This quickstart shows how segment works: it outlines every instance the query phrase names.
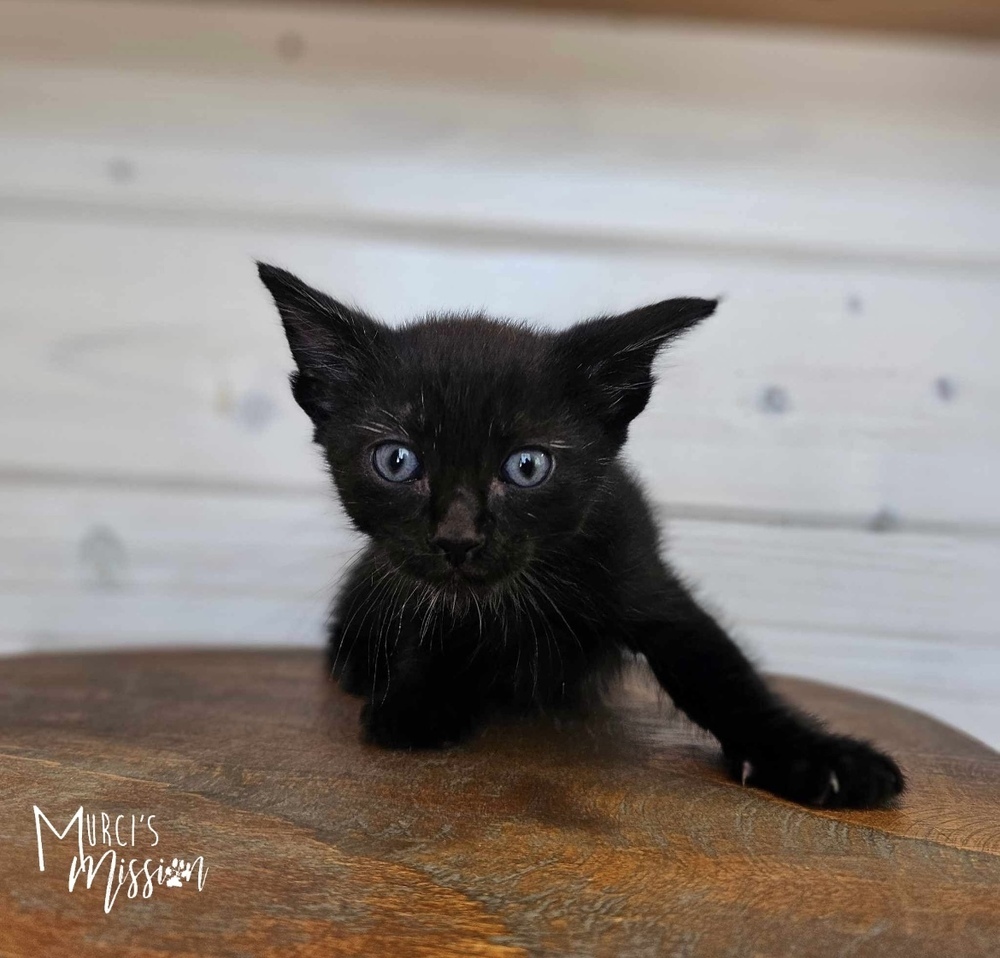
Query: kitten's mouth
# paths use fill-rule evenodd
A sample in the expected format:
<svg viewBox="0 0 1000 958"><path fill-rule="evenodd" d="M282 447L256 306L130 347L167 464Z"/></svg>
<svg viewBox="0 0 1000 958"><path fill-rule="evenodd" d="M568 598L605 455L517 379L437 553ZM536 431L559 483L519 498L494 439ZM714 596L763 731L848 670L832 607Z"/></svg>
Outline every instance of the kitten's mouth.
<svg viewBox="0 0 1000 958"><path fill-rule="evenodd" d="M424 577L428 583L445 595L460 597L467 596L486 597L499 587L509 577L501 572L468 566L460 566L435 571Z"/></svg>
<svg viewBox="0 0 1000 958"><path fill-rule="evenodd" d="M484 596L492 592L512 576L511 570L488 563L468 561L458 566L445 562L416 561L411 557L395 563L396 571L402 573L413 580L417 580L441 592L452 596L469 595Z"/></svg>
<svg viewBox="0 0 1000 958"><path fill-rule="evenodd" d="M483 571L465 567L449 568L438 581L444 589L483 591L487 591L493 586L495 577L491 576Z"/></svg>

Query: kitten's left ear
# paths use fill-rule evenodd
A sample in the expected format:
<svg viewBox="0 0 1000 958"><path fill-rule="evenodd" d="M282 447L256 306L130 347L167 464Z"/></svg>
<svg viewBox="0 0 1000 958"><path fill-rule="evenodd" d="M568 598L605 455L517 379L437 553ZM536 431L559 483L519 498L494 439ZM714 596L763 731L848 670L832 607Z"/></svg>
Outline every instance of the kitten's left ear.
<svg viewBox="0 0 1000 958"><path fill-rule="evenodd" d="M297 369L290 377L294 397L319 428L365 377L385 345L387 328L362 312L347 306L308 285L288 271L258 261L258 275L271 294L278 309Z"/></svg>
<svg viewBox="0 0 1000 958"><path fill-rule="evenodd" d="M560 352L566 365L569 388L604 424L614 439L621 444L625 441L629 424L647 405L654 381L652 366L659 349L715 311L719 300L676 297L617 316L597 318L575 325L558 336Z"/></svg>

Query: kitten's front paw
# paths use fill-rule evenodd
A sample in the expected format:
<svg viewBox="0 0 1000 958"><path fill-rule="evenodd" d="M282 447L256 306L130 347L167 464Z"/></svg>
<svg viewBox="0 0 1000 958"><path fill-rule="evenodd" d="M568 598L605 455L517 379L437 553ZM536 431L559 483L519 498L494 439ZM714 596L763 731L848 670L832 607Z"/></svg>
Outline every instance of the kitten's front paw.
<svg viewBox="0 0 1000 958"><path fill-rule="evenodd" d="M440 748L456 743L470 732L474 724L474 717L456 708L448 707L435 707L423 701L395 702L391 700L381 704L367 703L362 710L361 719L365 740L385 748L404 749L427 749Z"/></svg>
<svg viewBox="0 0 1000 958"><path fill-rule="evenodd" d="M802 734L727 754L730 773L745 785L762 788L782 797L802 804L830 808L870 808L883 806L905 789L905 780L902 772L891 758L864 742L848 737L817 733Z"/></svg>

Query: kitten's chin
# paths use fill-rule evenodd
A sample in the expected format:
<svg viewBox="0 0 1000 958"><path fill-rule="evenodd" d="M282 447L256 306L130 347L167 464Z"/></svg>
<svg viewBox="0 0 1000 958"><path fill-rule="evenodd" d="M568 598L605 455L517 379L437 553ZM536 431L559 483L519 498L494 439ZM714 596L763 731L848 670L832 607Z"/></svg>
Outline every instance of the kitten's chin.
<svg viewBox="0 0 1000 958"><path fill-rule="evenodd" d="M438 581L439 587L445 592L461 594L471 592L475 594L482 594L490 591L502 580L474 570L452 569L445 573Z"/></svg>
<svg viewBox="0 0 1000 958"><path fill-rule="evenodd" d="M498 589L505 580L506 576L491 575L480 570L460 568L452 569L425 576L425 581L445 596L450 598L457 597L481 598L486 597Z"/></svg>

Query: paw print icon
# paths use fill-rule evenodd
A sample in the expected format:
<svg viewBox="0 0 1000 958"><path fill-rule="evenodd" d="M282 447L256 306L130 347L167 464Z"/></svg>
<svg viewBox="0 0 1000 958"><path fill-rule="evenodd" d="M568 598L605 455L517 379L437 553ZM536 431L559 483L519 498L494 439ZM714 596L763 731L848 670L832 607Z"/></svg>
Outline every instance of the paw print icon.
<svg viewBox="0 0 1000 958"><path fill-rule="evenodd" d="M164 873L167 878L166 883L166 887L181 887L182 883L190 880L192 872L192 864L188 863L183 859L173 858L170 866L165 869Z"/></svg>

